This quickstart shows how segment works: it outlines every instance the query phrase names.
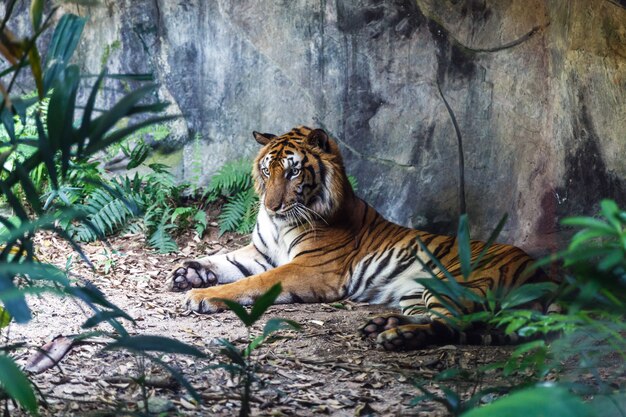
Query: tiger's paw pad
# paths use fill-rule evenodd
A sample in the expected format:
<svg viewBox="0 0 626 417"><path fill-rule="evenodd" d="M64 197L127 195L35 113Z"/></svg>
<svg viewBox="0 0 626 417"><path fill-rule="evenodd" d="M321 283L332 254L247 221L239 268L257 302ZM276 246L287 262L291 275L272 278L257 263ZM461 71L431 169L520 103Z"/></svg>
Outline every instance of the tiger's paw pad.
<svg viewBox="0 0 626 417"><path fill-rule="evenodd" d="M385 331L391 329L395 328L400 325L405 324L406 318L400 315L385 315L383 316L379 316L369 319L367 323L360 328L360 332L363 337L373 339L377 337L380 333Z"/></svg>
<svg viewBox="0 0 626 417"><path fill-rule="evenodd" d="M179 267L175 269L168 279L166 285L168 290L179 292L186 291L192 288L203 288L216 285L218 282L217 276L210 270L202 266L199 262L193 261L186 261Z"/></svg>
<svg viewBox="0 0 626 417"><path fill-rule="evenodd" d="M420 325L410 324L408 325L402 325L379 333L376 339L376 343L388 351L397 351L414 350L422 348L428 344L429 334L425 325Z"/></svg>
<svg viewBox="0 0 626 417"><path fill-rule="evenodd" d="M185 300L184 304L187 310L199 313L206 314L210 314L220 312L224 310L224 306L220 303L216 301L211 300L212 297L209 297L202 293L202 290L191 290L187 296Z"/></svg>
<svg viewBox="0 0 626 417"><path fill-rule="evenodd" d="M396 328L399 326L411 324L426 324L431 322L430 316L422 315L407 316L400 314L388 314L369 319L365 325L361 327L359 331L364 338L374 339L381 333L388 330Z"/></svg>

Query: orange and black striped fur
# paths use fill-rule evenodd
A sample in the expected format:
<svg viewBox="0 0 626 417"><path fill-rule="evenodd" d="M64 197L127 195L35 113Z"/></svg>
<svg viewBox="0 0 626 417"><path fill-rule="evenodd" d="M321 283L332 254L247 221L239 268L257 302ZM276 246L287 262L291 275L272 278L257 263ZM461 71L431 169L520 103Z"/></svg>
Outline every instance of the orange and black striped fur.
<svg viewBox="0 0 626 417"><path fill-rule="evenodd" d="M251 243L245 247L224 255L215 255L184 263L170 275L168 287L176 292L191 289L185 302L189 309L203 313L218 312L224 307L213 298L232 299L241 304L251 304L274 284L281 282L283 290L277 303L304 303L329 302L344 299L383 304L401 308L403 313L373 318L361 330L388 349L410 349L432 344L462 342L467 335L451 330L440 317L450 314L415 279L430 277L416 257L428 264L430 258L418 247L417 236L450 272L461 277L455 238L406 228L388 221L364 201L356 196L348 180L337 144L323 130L298 127L281 136L254 132L254 137L263 146L254 163L253 175L260 200L260 208ZM484 267L472 275L467 284L482 295L487 289L512 288L531 281L546 280L541 273L528 276L522 272L533 261L525 252L515 246L496 244L489 249ZM475 257L484 246L484 242L472 241L472 253ZM470 334L467 342L477 342ZM423 315L424 306L432 312Z"/></svg>

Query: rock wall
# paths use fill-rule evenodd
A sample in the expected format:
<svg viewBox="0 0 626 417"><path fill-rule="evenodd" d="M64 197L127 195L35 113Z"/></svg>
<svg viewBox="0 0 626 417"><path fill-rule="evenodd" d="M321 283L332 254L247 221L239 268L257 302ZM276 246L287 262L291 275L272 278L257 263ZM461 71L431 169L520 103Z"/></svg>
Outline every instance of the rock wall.
<svg viewBox="0 0 626 417"><path fill-rule="evenodd" d="M540 254L562 245L569 232L560 230L557 219L570 214L593 214L601 197L613 197L626 207L626 3L619 0L392 0L288 0L278 1L238 0L107 0L94 7L65 6L70 11L90 17L78 58L85 71L98 72L104 46L114 45L108 64L111 72L153 72L162 85L160 95L173 103L170 111L185 116L173 126L173 161L182 177L204 183L225 161L254 154L257 149L251 130L282 133L299 124L323 127L339 140L350 172L359 180L359 193L389 218L400 223L437 232L453 233L458 215L458 153L454 128L437 88L438 81L458 121L463 138L468 211L475 237L485 238L504 212L510 217L501 239Z"/></svg>

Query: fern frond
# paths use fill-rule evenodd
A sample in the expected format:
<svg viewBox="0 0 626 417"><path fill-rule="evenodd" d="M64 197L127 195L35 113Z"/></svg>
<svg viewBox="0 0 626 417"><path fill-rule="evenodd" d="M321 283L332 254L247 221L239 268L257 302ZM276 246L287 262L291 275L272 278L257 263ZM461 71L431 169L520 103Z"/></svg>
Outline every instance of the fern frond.
<svg viewBox="0 0 626 417"><path fill-rule="evenodd" d="M129 208L128 200L132 199L133 204L141 203L136 196L125 194L120 187L114 188L114 192L99 188L94 189L83 204L79 206L79 210L86 214L87 221L91 224L91 229L87 224L82 223L74 227L71 231L79 241L85 242L92 241L98 238L98 234L103 236L115 232L127 224L130 220L136 216L135 212Z"/></svg>
<svg viewBox="0 0 626 417"><path fill-rule="evenodd" d="M351 175L348 175L348 180L352 187L354 191L357 191L358 189L358 183L357 178Z"/></svg>
<svg viewBox="0 0 626 417"><path fill-rule="evenodd" d="M193 217L193 219L195 222L195 230L199 237L202 237L207 227L208 222L206 213L202 210L198 210Z"/></svg>
<svg viewBox="0 0 626 417"><path fill-rule="evenodd" d="M159 251L159 253L168 253L178 251L178 246L168 231L177 227L173 224L169 223L168 222L169 213L165 213L161 220L152 234L150 235L148 243L153 247Z"/></svg>
<svg viewBox="0 0 626 417"><path fill-rule="evenodd" d="M122 231L122 233L127 234L142 234L145 232L145 228L142 222L140 221L131 221Z"/></svg>
<svg viewBox="0 0 626 417"><path fill-rule="evenodd" d="M259 200L257 195L253 192L253 200L249 201L245 212L237 228L236 232L243 234L247 234L251 233L255 226L259 208Z"/></svg>
<svg viewBox="0 0 626 417"><path fill-rule="evenodd" d="M170 222L175 223L178 217L179 218L180 217L183 221L186 220L194 214L197 210L196 208L192 207L178 207L173 211Z"/></svg>
<svg viewBox="0 0 626 417"><path fill-rule="evenodd" d="M227 163L221 167L219 171L213 175L213 176L207 190L207 194L218 194L229 195L250 188L252 185L252 179L251 170L252 162L248 159L241 159Z"/></svg>
<svg viewBox="0 0 626 417"><path fill-rule="evenodd" d="M237 231L240 225L246 216L246 214L258 199L255 192L252 188L249 188L237 194L224 205L221 213L218 218L220 226L220 235L228 231Z"/></svg>

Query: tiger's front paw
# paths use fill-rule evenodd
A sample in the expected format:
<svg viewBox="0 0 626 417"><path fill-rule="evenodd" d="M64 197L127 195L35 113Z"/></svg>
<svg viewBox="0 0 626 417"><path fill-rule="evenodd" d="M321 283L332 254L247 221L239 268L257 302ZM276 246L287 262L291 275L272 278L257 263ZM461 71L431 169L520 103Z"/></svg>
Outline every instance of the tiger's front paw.
<svg viewBox="0 0 626 417"><path fill-rule="evenodd" d="M396 327L408 324L426 324L431 322L431 319L425 315L419 315L409 316L391 313L375 317L369 319L368 322L359 329L360 334L365 338L376 339L379 334L388 330L396 328Z"/></svg>
<svg viewBox="0 0 626 417"><path fill-rule="evenodd" d="M430 325L410 324L405 324L384 331L378 334L376 338L376 343L380 346L389 351L398 351L415 350L423 348L429 344L432 344L433 340L432 333Z"/></svg>
<svg viewBox="0 0 626 417"><path fill-rule="evenodd" d="M210 269L196 261L185 261L182 265L176 268L169 276L166 283L166 288L171 291L179 292L188 290L192 288L203 288L213 286L218 283L217 277Z"/></svg>
<svg viewBox="0 0 626 417"><path fill-rule="evenodd" d="M223 303L215 300L216 294L213 294L210 290L194 289L189 292L185 300L185 305L188 310L205 314L210 314L219 312L224 310L225 307Z"/></svg>

